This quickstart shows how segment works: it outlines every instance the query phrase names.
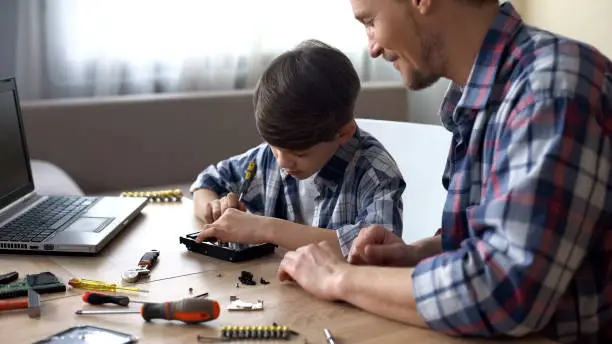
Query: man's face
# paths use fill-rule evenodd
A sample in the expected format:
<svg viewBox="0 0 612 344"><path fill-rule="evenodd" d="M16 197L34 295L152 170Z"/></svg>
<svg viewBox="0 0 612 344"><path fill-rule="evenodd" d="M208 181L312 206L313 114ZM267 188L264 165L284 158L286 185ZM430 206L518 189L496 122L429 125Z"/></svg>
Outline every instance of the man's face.
<svg viewBox="0 0 612 344"><path fill-rule="evenodd" d="M416 90L424 89L437 81L442 75L442 64L444 58L440 41L430 24L433 20L424 17L419 6L428 6L430 1L396 0L350 0L355 17L366 26L370 55L374 58L381 56L386 60L392 62L394 66L401 74L405 84L409 89Z"/></svg>

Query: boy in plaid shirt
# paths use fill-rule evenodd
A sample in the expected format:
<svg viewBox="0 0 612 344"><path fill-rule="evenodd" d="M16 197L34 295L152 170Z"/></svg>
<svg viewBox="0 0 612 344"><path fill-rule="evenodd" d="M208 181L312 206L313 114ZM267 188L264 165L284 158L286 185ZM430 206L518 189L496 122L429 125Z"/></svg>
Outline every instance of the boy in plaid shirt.
<svg viewBox="0 0 612 344"><path fill-rule="evenodd" d="M349 59L338 50L319 41L309 40L276 58L263 74L255 90L254 101L257 131L266 142L239 155L210 166L200 173L191 188L194 198L196 216L206 224L197 240L214 237L221 241L248 244L268 242L292 249L311 243L326 241L340 254L347 255L352 243L362 228L375 224L381 225L398 236L402 235L402 195L405 183L395 162L379 141L356 125L353 111L360 88L360 80ZM255 175L241 201L238 196L244 183L245 172L252 161L257 167Z"/></svg>

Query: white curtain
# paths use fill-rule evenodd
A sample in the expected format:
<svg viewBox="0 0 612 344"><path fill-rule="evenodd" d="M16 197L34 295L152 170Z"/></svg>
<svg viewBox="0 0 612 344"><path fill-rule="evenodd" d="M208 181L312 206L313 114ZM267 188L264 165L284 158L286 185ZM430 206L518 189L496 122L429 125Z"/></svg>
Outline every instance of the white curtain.
<svg viewBox="0 0 612 344"><path fill-rule="evenodd" d="M305 39L315 38L337 47L349 56L359 73L362 81L375 81L400 80L396 72L387 62L371 60L367 53L367 41L364 28L353 17L349 0L19 0L19 22L17 76L26 99L188 91L195 90L226 90L252 87L271 59Z"/></svg>

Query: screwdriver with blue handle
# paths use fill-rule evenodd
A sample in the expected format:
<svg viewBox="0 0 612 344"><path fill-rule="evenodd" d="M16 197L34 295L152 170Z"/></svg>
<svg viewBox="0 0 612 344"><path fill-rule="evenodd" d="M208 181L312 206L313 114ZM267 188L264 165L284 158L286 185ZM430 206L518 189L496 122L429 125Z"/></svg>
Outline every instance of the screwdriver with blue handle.
<svg viewBox="0 0 612 344"><path fill-rule="evenodd" d="M75 314L82 315L105 314L131 314L140 313L143 318L147 321L154 319L175 320L181 321L185 323L192 324L210 321L218 318L220 311L220 307L218 302L214 300L201 298L188 298L179 301L158 303L144 303L140 309L108 310L78 310Z"/></svg>

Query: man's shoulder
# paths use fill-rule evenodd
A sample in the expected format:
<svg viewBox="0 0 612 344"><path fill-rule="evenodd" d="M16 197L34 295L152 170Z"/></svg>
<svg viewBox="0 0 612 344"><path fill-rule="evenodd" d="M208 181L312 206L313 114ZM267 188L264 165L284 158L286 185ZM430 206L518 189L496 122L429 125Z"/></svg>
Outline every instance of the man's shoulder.
<svg viewBox="0 0 612 344"><path fill-rule="evenodd" d="M570 97L581 96L587 98L596 90L602 91L605 82L612 74L612 62L596 48L586 43L533 27L526 26L518 36L516 43L510 52L512 56L520 56L515 63L520 73L513 76L524 81L515 83L522 86L527 87L536 100L560 97Z"/></svg>

